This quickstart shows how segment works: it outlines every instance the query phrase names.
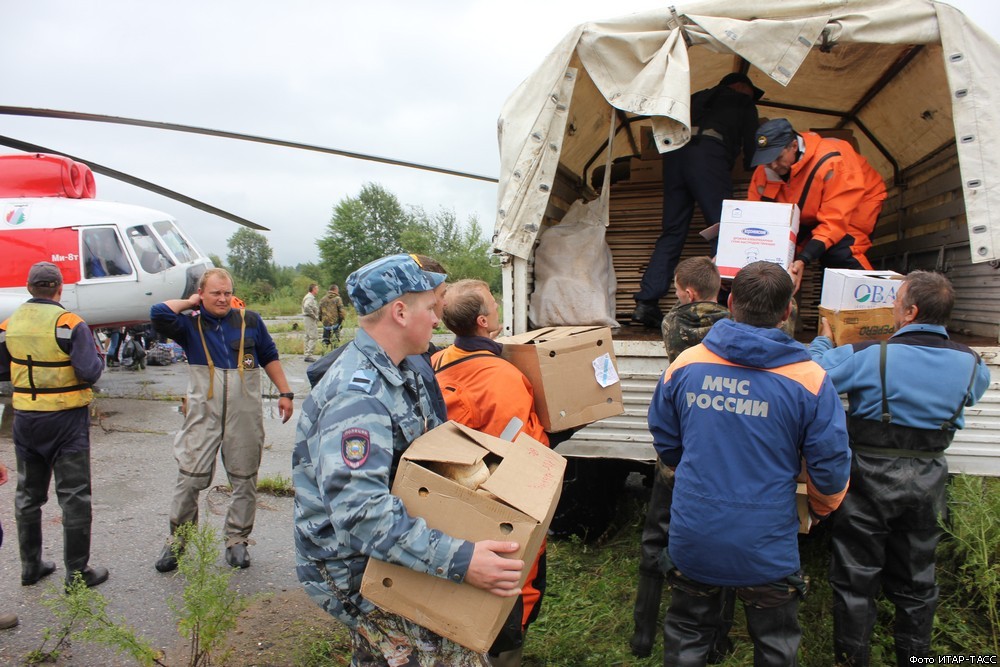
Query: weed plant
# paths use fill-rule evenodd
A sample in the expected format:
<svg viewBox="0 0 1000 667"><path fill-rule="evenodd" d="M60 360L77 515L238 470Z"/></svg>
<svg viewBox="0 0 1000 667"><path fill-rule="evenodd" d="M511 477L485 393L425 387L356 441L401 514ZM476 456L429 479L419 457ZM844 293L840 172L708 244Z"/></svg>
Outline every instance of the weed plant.
<svg viewBox="0 0 1000 667"><path fill-rule="evenodd" d="M37 664L57 661L59 656L72 640L100 644L110 647L119 653L130 656L137 663L146 667L165 664L159 659L163 656L157 651L130 626L123 617L115 619L109 616L106 609L108 602L99 592L86 586L79 571L64 592L52 586L41 603L52 612L59 622L57 630L46 628L43 633L43 642L39 649L30 652L25 658L26 664ZM56 642L51 649L46 650L46 646L53 638Z"/></svg>
<svg viewBox="0 0 1000 667"><path fill-rule="evenodd" d="M257 486L258 492L272 495L280 497L294 497L294 488L292 485L291 479L280 474L269 475L262 476L258 479Z"/></svg>
<svg viewBox="0 0 1000 667"><path fill-rule="evenodd" d="M180 527L175 536L175 547L178 551L178 574L186 580L181 602L171 601L170 606L178 618L178 630L190 643L188 667L206 667L212 664L214 651L221 646L227 635L235 627L238 616L251 602L229 587L229 582L234 570L218 565L220 540L214 528L207 524L194 525L189 523Z"/></svg>

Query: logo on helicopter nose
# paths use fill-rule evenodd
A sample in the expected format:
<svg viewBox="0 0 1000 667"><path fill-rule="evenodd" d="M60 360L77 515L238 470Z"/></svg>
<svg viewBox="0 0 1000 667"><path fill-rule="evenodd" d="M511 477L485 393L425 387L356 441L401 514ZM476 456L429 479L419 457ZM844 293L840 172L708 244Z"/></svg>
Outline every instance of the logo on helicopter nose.
<svg viewBox="0 0 1000 667"><path fill-rule="evenodd" d="M11 226L18 226L27 221L28 205L14 205L4 213L4 219L7 224Z"/></svg>

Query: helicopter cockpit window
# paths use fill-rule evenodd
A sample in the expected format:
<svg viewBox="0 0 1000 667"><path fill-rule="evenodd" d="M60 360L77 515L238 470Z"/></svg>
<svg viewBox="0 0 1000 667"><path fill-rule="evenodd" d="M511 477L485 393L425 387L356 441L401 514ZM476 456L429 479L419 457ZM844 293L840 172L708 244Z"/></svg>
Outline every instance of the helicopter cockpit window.
<svg viewBox="0 0 1000 667"><path fill-rule="evenodd" d="M131 275L133 271L114 229L110 228L86 228L82 230L83 236L83 247L84 273L86 278L98 278Z"/></svg>
<svg viewBox="0 0 1000 667"><path fill-rule="evenodd" d="M187 241L179 232L172 222L168 221L161 221L153 224L154 229L160 236L168 248L181 263L186 263L198 258L199 254Z"/></svg>
<svg viewBox="0 0 1000 667"><path fill-rule="evenodd" d="M147 273L159 273L173 266L173 262L155 239L149 229L145 226L129 227L126 233L141 267Z"/></svg>

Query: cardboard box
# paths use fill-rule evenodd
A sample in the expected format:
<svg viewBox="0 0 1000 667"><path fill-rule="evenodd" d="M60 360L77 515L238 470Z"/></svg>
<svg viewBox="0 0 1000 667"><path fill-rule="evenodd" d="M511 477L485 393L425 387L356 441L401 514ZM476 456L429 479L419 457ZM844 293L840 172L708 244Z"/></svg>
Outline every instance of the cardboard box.
<svg viewBox="0 0 1000 667"><path fill-rule="evenodd" d="M876 271L841 269L828 269L824 273L820 306L832 311L845 310L856 310L892 307L895 301L896 294L904 275L891 271Z"/></svg>
<svg viewBox="0 0 1000 667"><path fill-rule="evenodd" d="M833 311L820 306L819 311L820 317L826 318L830 325L834 343L838 346L864 341L889 339L895 331L892 308L882 308Z"/></svg>
<svg viewBox="0 0 1000 667"><path fill-rule="evenodd" d="M787 269L793 261L799 227L799 211L796 204L724 200L719 230L719 241L716 262L722 277L732 279L743 266L756 261L768 261L776 263Z"/></svg>
<svg viewBox="0 0 1000 667"><path fill-rule="evenodd" d="M807 486L805 483L798 483L796 490L796 498L797 512L799 520L799 533L804 534L809 533L812 525L812 519L809 513Z"/></svg>
<svg viewBox="0 0 1000 667"><path fill-rule="evenodd" d="M526 375L533 387L536 411L546 431L555 432L591 423L603 418L624 413L621 384L618 376L610 329L606 327L582 326L578 327L550 327L498 339L503 345L502 357L508 360Z"/></svg>
<svg viewBox="0 0 1000 667"><path fill-rule="evenodd" d="M653 182L662 183L663 178L662 171L662 160L658 157L650 160L634 158L630 159L630 169L628 183Z"/></svg>
<svg viewBox="0 0 1000 667"><path fill-rule="evenodd" d="M516 541L521 547L512 557L526 561L521 584L526 580L530 566L541 547L559 499L566 462L564 458L523 433L512 443L470 429L455 422L447 422L416 439L402 456L391 492L401 499L409 515L425 519L429 527L468 541L495 540ZM370 558L362 580L361 593L368 600L479 653L489 649L518 598L502 598L467 584L462 584ZM481 487L488 495L464 487L432 470L435 464L450 463L473 465L481 461L498 465Z"/></svg>

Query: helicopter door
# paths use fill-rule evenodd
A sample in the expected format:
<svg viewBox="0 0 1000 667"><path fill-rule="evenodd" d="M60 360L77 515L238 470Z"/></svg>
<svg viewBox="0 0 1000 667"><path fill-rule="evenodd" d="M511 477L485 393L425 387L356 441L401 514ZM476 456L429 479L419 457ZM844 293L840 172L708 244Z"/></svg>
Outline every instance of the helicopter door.
<svg viewBox="0 0 1000 667"><path fill-rule="evenodd" d="M126 322L135 320L135 307L138 276L115 226L80 227L82 275L77 287L78 311L87 321Z"/></svg>

